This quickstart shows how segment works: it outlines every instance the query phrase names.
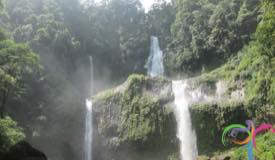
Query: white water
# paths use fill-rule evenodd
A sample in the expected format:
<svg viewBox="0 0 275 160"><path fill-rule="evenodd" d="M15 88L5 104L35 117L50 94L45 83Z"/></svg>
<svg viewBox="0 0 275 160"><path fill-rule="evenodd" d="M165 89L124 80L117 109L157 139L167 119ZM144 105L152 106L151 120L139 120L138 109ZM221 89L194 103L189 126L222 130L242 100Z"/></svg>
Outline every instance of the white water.
<svg viewBox="0 0 275 160"><path fill-rule="evenodd" d="M180 142L180 148L181 160L194 160L197 158L198 152L197 153L196 136L195 132L192 128L191 117L189 111L189 104L194 101L198 101L204 98L199 90L195 91L189 91L187 82L183 81L173 81L173 90L175 97L175 113L177 121L178 129L177 137L179 138ZM159 42L157 37L151 36L151 41L150 54L147 65L147 74L152 77L161 76L164 74L163 57L163 53L159 46Z"/></svg>
<svg viewBox="0 0 275 160"><path fill-rule="evenodd" d="M175 107L176 105L175 112L178 127L177 136L179 138L180 142L180 148L181 160L194 160L196 159L198 154L196 142L196 136L195 132L192 128L191 115L190 117L189 107L190 103L197 100L200 96L201 95L196 92L192 92L188 90L188 85L186 81L173 81L172 83L172 87L175 97Z"/></svg>
<svg viewBox="0 0 275 160"><path fill-rule="evenodd" d="M148 73L147 74L152 77L161 76L164 74L163 57L163 53L160 48L159 43L159 41L157 37L153 36L151 36L151 42L150 53L149 58L147 64Z"/></svg>
<svg viewBox="0 0 275 160"><path fill-rule="evenodd" d="M92 160L92 101L91 101L87 99L86 100L86 110L87 108L86 114L85 131L85 144L84 148L85 154L85 160Z"/></svg>
<svg viewBox="0 0 275 160"><path fill-rule="evenodd" d="M92 131L93 133L92 126L92 101L90 99L86 99L86 111L85 128L85 134L84 151L84 160L92 160ZM91 74L91 82L90 93L92 96L93 86L92 88L93 76L93 66L92 57L88 57L90 58Z"/></svg>

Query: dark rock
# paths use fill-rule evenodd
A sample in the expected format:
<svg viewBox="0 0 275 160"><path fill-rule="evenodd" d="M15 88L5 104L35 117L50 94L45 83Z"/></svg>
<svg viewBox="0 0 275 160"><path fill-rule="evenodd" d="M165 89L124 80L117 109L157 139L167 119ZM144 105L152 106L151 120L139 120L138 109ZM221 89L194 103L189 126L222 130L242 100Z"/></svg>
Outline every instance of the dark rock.
<svg viewBox="0 0 275 160"><path fill-rule="evenodd" d="M232 158L228 156L223 159L225 160L230 160Z"/></svg>
<svg viewBox="0 0 275 160"><path fill-rule="evenodd" d="M16 144L17 145L12 146L8 152L4 154L1 160L47 160L47 158L44 153L34 148L28 143L24 141L21 141Z"/></svg>

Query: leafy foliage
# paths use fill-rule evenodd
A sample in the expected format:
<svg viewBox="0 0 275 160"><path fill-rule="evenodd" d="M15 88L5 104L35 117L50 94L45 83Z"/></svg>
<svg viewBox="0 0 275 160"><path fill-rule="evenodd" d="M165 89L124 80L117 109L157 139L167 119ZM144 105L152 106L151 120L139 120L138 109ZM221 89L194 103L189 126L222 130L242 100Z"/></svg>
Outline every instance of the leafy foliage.
<svg viewBox="0 0 275 160"><path fill-rule="evenodd" d="M274 156L275 150L275 138L274 134L270 133L265 133L267 134L262 135L256 139L257 147L257 151L253 150L255 151L254 154L257 159L264 160L269 160L273 159L275 155ZM233 150L233 154L232 158L238 160L248 159L247 158L247 151L246 147L241 147L237 149L235 149Z"/></svg>
<svg viewBox="0 0 275 160"><path fill-rule="evenodd" d="M200 154L204 154L211 155L215 151L224 149L223 145L220 138L222 134L224 127L231 124L238 124L243 122L248 119L249 115L243 104L241 102L228 101L220 103L216 103L194 104L190 109L192 121L194 125L196 131L198 143L198 150Z"/></svg>
<svg viewBox="0 0 275 160"><path fill-rule="evenodd" d="M168 3L165 1L161 0L157 2L159 3L154 3L152 7L149 11L147 15L148 27L150 34L158 37L160 42L160 47L162 48L166 48L170 42L172 38L171 35L171 29L170 29L175 19L175 5L174 7L173 3Z"/></svg>
<svg viewBox="0 0 275 160"><path fill-rule="evenodd" d="M34 50L36 52L40 54L42 62L45 67L50 70L55 70L57 69L63 71L72 70L74 64L67 65L67 61L71 61L71 58L75 58L77 52L80 44L71 34L66 26L65 26L63 21L64 19L60 11L61 10L57 2L50 0L41 2L34 0L30 0L16 1L10 0L12 1L5 1L5 8L4 15L7 15L7 21L2 22L2 26L6 27L6 29L12 32L14 39L18 42L27 42ZM59 64L53 63L49 64L49 62L45 60L45 56L48 57L54 57L53 59L60 63Z"/></svg>
<svg viewBox="0 0 275 160"><path fill-rule="evenodd" d="M199 72L205 72L220 65L228 60L223 66L201 77L201 81L214 82L219 78L228 80L230 84L230 91L244 87L246 94L246 104L232 104L235 108L228 104L224 108L216 106L212 107L204 106L206 110L198 109L198 114L202 116L210 112L215 115L209 116L210 125L218 128L206 133L215 138L222 126L228 122L223 116L243 110L245 105L252 116L256 116L257 121L274 122L275 86L274 72L275 34L274 0L264 0L260 9L259 5L260 0L177 0L167 3L159 0L146 15L138 0L104 0L99 4L92 3L88 5L81 6L78 0L3 0L3 9L0 14L0 25L11 33L0 32L0 91L4 93L4 97L0 97L3 104L7 104L11 108L9 114L19 120L26 126L31 126L27 132L29 136L39 143L46 142L46 149L51 155L50 159L79 159L71 156L70 148L75 145L73 141L81 129L83 109L82 99L89 96L89 87L90 81L88 56L93 56L94 62L96 91L106 87L106 83L115 84L123 80L131 73L145 73L144 65L149 53L149 35L157 35L160 39L161 47L165 49L165 65L169 76L175 73L188 74L195 74ZM129 78L130 83L125 93L114 97L113 91L107 92L99 98L108 101L117 100L122 108L124 116L120 119L124 122L120 127L121 139L125 141L134 141L139 144L149 142L148 146L158 143L150 141L152 137L166 138L162 134L167 131L159 123L165 123L171 112L164 110L160 110L162 104L152 97L143 95L142 90L147 79L142 76L136 75ZM38 56L45 70L42 75L30 75L38 66ZM65 154L59 152L58 148L66 148ZM43 129L51 129L50 133L44 133ZM7 39L7 36L13 37L14 41ZM176 159L175 155L171 155L170 159ZM19 44L15 42L23 42L27 44ZM208 125L202 124L202 129ZM233 115L232 120L238 119ZM256 31L255 36L250 37ZM33 49L37 54L32 53ZM29 115L27 120L26 113Z"/></svg>
<svg viewBox="0 0 275 160"><path fill-rule="evenodd" d="M14 145L19 141L24 139L25 137L24 133L23 132L22 128L18 127L17 123L10 118L8 117L3 118L5 119L0 119L0 154L3 153L7 152L10 147Z"/></svg>
<svg viewBox="0 0 275 160"><path fill-rule="evenodd" d="M274 17L274 10L275 4L274 2L264 1L262 5L262 8L264 11L261 22L259 24L256 31L255 40L253 41L239 53L240 55L235 63L236 67L229 69L224 70L227 74L231 75L231 81L236 81L240 80L244 82L244 85L246 93L247 101L250 101L252 106L258 108L267 104L271 105L272 108L274 108L275 101L274 100L274 95L275 81L274 76L275 72L274 67L274 44L270 44L270 41L272 41L275 28ZM235 61L231 61L227 65L235 65L233 64L229 64Z"/></svg>
<svg viewBox="0 0 275 160"><path fill-rule="evenodd" d="M164 88L171 88L171 82L162 78L152 78L142 75L132 74L123 85L97 95L93 100L94 108L94 120L97 124L95 128L100 134L99 138L96 134L95 139L99 139L95 143L104 139L107 141L103 148L107 147L104 151L112 154L112 157L118 157L117 153L124 153L125 146L127 151L130 149L135 155L130 155L135 159L156 159L168 159L169 154L171 159L178 157L178 142L176 136L176 122L172 107L169 102L173 100L173 97L169 91L159 92Z"/></svg>
<svg viewBox="0 0 275 160"><path fill-rule="evenodd" d="M242 108L247 114L247 116L252 118L258 123L262 123L264 122L273 124L275 121L274 90L275 86L274 79L274 53L274 44L270 44L273 38L273 34L275 29L275 26L273 22L275 17L274 12L275 2L266 0L262 2L261 9L263 12L261 16L261 21L258 26L253 40L239 52L237 56L234 57L221 67L209 73L207 73L201 76L199 81L212 81L218 79L226 79L229 83L229 92L243 88L245 89L245 96L244 105ZM263 147L263 151L262 156L260 153L258 158L265 159L265 156L270 157L270 153L270 149ZM245 159L241 150L238 150L236 159ZM261 143L270 143L264 138L260 138ZM207 112L208 108L207 106L201 110ZM214 128L220 128L217 124ZM218 124L223 121L218 121ZM244 117L243 115L238 117Z"/></svg>
<svg viewBox="0 0 275 160"><path fill-rule="evenodd" d="M93 54L94 58L99 62L101 67L97 67L102 69L102 63L106 66L112 71L111 75L117 79L126 76L133 72L138 73L145 73L145 69L144 66L149 53L150 38L147 32L146 17L143 9L139 0L112 0L108 2L103 1L101 5L97 6L93 5L87 8L86 12L89 17L91 26L91 30L93 38L91 41L94 45L87 46L89 51ZM112 70L116 67L116 71Z"/></svg>
<svg viewBox="0 0 275 160"><path fill-rule="evenodd" d="M82 112L84 109L81 98L90 96L90 75L90 64L88 56L93 56L94 61L95 81L95 91L100 90L104 87L115 84L125 79L128 74L134 72L145 72L144 65L149 53L149 35L147 32L146 16L139 1L117 0L105 1L100 5L93 4L86 6L81 6L78 0L45 0L41 1L33 0L3 0L4 7L0 14L0 25L9 32L11 37L17 42L22 42L26 43L39 55L41 64L44 68L42 75L38 75L30 76L23 74L23 78L27 83L24 84L26 93L19 98L10 100L8 104L9 108L9 114L22 122L24 126L30 126L26 132L29 137L35 139L38 144L43 144L44 149L51 155L51 159L74 159L72 156L68 158L63 156L72 154L63 154L56 148L63 148L64 143L73 143L67 139L75 139L74 136L81 136L78 131L82 129ZM47 129L55 130L49 133L43 133L42 130L49 130ZM69 120L75 123L73 124L64 123ZM27 120L25 112L28 113L29 117ZM1 31L0 38L4 36ZM47 141L49 136L52 141ZM67 135L62 138L59 135Z"/></svg>
<svg viewBox="0 0 275 160"><path fill-rule="evenodd" d="M10 97L10 96L17 97L18 97L23 94L24 84L24 76L28 74L30 74L37 71L40 67L38 63L38 59L37 55L35 55L27 45L21 44L16 44L14 41L6 39L2 36L0 43L0 78L1 106L0 115L1 113L1 118L4 118L5 107L7 102Z"/></svg>
<svg viewBox="0 0 275 160"><path fill-rule="evenodd" d="M183 73L188 74L211 68L216 67L223 63L249 42L251 33L255 31L257 24L258 7L259 1L257 0L244 0L246 1L238 0L209 1L193 0L177 0L176 3L177 10L176 19L171 28L173 40L172 41L169 48L169 52L166 56L165 61L166 68L173 73Z"/></svg>
<svg viewBox="0 0 275 160"><path fill-rule="evenodd" d="M136 142L138 146L142 147L141 146L149 148L154 146L157 144L154 140L158 139L162 141L165 139L164 134L165 136L164 126L165 120L169 113L165 108L161 109L162 107L159 100L155 97L143 94L144 87L146 87L146 85L150 80L142 75L131 75L128 79L128 84L126 89L121 98L120 103L122 110L122 118L121 122L122 122L121 128L117 129L119 130L121 139L125 141L132 141ZM164 81L163 84L167 82ZM146 143L146 145L143 144Z"/></svg>

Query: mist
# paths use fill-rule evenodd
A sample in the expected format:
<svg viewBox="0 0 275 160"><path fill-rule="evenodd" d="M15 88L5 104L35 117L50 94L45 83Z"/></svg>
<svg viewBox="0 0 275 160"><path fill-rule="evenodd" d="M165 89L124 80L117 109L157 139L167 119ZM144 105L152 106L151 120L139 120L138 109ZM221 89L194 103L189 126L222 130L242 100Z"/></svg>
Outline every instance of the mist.
<svg viewBox="0 0 275 160"><path fill-rule="evenodd" d="M268 139L274 139L273 128L275 122L274 65L274 38L275 28L274 15L275 3L269 0L212 0L208 1L178 0L0 0L0 160L26 159L31 158L55 160L174 160L217 159L245 159L249 156L259 159L271 159L275 157L273 148L264 150L262 146L274 146ZM231 124L246 125L246 120L252 120L256 127L263 123L270 127L266 134L259 135L256 139L260 152L253 155L240 154L244 150L232 140L231 134L225 135L230 145L224 145L220 140L224 129ZM236 139L242 141L243 133L236 132ZM211 101L204 101L205 97L212 97Z"/></svg>

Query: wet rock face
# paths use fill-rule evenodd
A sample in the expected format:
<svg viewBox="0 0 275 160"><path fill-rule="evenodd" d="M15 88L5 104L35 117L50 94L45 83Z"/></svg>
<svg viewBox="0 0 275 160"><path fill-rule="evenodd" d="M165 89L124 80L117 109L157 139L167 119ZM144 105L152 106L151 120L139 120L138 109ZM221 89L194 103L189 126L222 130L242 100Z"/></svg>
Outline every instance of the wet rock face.
<svg viewBox="0 0 275 160"><path fill-rule="evenodd" d="M93 159L96 160L134 160L138 159L151 160L167 160L169 156L176 154L178 150L179 146L176 134L176 122L173 111L173 106L174 96L172 92L172 83L167 80L159 78L150 78L140 75L131 75L125 83L118 87L97 95L93 99L93 137Z"/></svg>
<svg viewBox="0 0 275 160"><path fill-rule="evenodd" d="M196 79L192 79L190 82L194 90L199 92L200 97L198 101L194 102L189 108L191 115L192 125L196 132L197 138L197 143L199 155L205 154L210 155L221 148L225 148L221 141L221 136L224 128L231 124L242 124L246 120L251 118L249 111L244 101L244 90L241 86L233 89L229 87L229 83L225 81L221 80L200 80L199 77Z"/></svg>
<svg viewBox="0 0 275 160"><path fill-rule="evenodd" d="M231 101L227 102L220 102L204 103L196 104L192 105L190 109L193 127L194 127L196 131L198 148L199 154L210 154L216 151L221 148L225 148L221 141L221 136L223 131L226 126L233 124L241 124L246 121L249 117L249 113L245 106L242 102Z"/></svg>
<svg viewBox="0 0 275 160"><path fill-rule="evenodd" d="M4 154L2 158L0 158L2 160L47 160L47 158L44 153L41 152L34 148L28 143L24 141L22 141L10 148L10 150L6 153Z"/></svg>

